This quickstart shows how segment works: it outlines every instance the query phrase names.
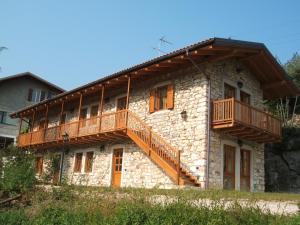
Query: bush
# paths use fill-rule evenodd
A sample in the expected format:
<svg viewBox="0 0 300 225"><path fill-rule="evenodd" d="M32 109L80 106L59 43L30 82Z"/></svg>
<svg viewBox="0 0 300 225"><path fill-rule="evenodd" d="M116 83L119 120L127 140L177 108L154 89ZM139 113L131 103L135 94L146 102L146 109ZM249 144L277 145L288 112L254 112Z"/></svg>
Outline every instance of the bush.
<svg viewBox="0 0 300 225"><path fill-rule="evenodd" d="M33 187L36 181L35 175L34 158L32 151L27 151L19 149L13 146L11 146L0 153L1 167L0 184L0 188L4 193L4 195L12 195L18 193L22 193L29 189Z"/></svg>
<svg viewBox="0 0 300 225"><path fill-rule="evenodd" d="M8 211L0 212L0 224L4 225L30 225L28 217L26 215L23 210L14 210L12 211Z"/></svg>

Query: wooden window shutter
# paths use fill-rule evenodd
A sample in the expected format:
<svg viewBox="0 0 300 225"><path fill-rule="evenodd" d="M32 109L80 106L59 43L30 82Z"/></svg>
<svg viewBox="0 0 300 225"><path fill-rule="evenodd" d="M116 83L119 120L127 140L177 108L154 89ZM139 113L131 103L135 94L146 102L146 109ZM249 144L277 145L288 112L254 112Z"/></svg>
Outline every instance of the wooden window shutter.
<svg viewBox="0 0 300 225"><path fill-rule="evenodd" d="M150 94L149 105L149 112L152 113L155 111L155 93L156 93L155 89L151 89L153 90L150 90Z"/></svg>
<svg viewBox="0 0 300 225"><path fill-rule="evenodd" d="M167 88L167 108L169 109L173 109L174 107L174 86L173 84L169 84Z"/></svg>
<svg viewBox="0 0 300 225"><path fill-rule="evenodd" d="M28 91L28 95L27 99L28 101L32 101L33 93L33 89L30 88Z"/></svg>

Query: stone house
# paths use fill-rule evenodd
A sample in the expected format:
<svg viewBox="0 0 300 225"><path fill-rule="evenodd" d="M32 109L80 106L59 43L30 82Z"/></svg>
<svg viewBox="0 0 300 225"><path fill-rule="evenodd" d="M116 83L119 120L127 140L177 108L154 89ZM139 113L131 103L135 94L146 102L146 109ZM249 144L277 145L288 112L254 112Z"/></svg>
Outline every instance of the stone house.
<svg viewBox="0 0 300 225"><path fill-rule="evenodd" d="M287 79L284 71L264 45L259 43L217 38L213 38L186 47L111 75L64 93L48 100L23 109L12 114L12 118L26 119L31 121L31 131L19 135L18 142L19 147L37 149L37 172L42 174L45 162L42 157L51 152L59 157L60 163L54 176L54 183L64 179L71 183L81 185L100 186L160 188L174 188L178 186L195 186L201 188L218 188L257 191L264 191L264 144L280 141L281 135L281 121L264 110L263 100L298 94L298 89Z"/></svg>
<svg viewBox="0 0 300 225"><path fill-rule="evenodd" d="M14 143L19 131L19 120L10 118L9 115L10 114L25 107L29 106L46 99L49 99L54 96L63 92L64 90L56 85L52 84L29 72L26 72L18 74L1 78L0 79L0 149L8 146L9 144Z"/></svg>

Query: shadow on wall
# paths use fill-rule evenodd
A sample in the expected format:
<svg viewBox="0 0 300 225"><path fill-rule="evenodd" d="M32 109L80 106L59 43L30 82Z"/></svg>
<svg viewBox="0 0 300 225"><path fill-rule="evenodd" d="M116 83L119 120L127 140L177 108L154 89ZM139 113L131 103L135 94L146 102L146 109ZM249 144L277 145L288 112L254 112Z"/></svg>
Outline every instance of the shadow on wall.
<svg viewBox="0 0 300 225"><path fill-rule="evenodd" d="M265 150L265 184L266 182L265 190L268 192L283 192L300 193L300 128L283 128L283 138L281 143L267 144Z"/></svg>

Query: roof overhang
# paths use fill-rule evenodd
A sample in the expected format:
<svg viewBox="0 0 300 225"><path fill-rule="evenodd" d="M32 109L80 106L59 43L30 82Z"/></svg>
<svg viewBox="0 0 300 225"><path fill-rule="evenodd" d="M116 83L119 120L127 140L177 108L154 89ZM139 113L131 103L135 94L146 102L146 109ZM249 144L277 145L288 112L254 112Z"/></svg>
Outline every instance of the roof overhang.
<svg viewBox="0 0 300 225"><path fill-rule="evenodd" d="M49 82L50 81L45 80L42 78L30 72L22 72L24 73L20 73L13 75L1 78L0 79L0 83L3 82L9 81L15 79L23 78L24 77L28 77L32 79L36 80L44 84L49 87L49 88L54 90L60 93L65 92L65 90L58 86L54 84Z"/></svg>
<svg viewBox="0 0 300 225"><path fill-rule="evenodd" d="M34 110L38 110L48 105L60 104L62 101L71 100L79 97L80 93L89 94L97 91L104 86L107 88L119 88L125 85L129 75L133 81L135 80L143 80L151 78L154 75L158 75L171 72L184 67L192 65L193 62L199 65L223 60L231 58L238 58L249 68L259 81L261 85L265 99L271 99L288 96L295 96L299 94L299 90L288 78L287 74L268 50L263 43L250 42L218 38L213 38L186 47L148 61L105 77L67 92L60 94L49 100L44 101L11 114L13 118L26 116L26 114L30 113Z"/></svg>

